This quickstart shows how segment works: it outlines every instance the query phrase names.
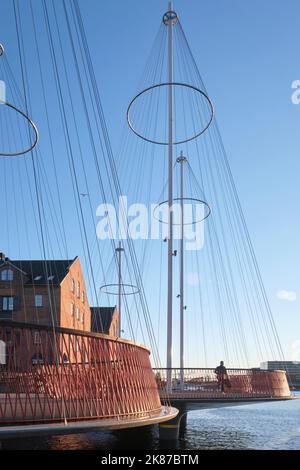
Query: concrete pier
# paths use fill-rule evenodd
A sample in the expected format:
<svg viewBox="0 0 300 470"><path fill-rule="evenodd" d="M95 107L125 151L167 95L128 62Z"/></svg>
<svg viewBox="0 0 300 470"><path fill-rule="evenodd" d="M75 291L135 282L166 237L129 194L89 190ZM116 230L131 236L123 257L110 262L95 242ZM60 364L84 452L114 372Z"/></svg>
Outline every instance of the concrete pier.
<svg viewBox="0 0 300 470"><path fill-rule="evenodd" d="M168 421L169 422L159 424L159 436L160 440L165 441L165 440L172 441L176 441L179 437L179 433L181 428L186 426L187 418L187 408L183 405L181 406L176 406L179 411L176 417Z"/></svg>

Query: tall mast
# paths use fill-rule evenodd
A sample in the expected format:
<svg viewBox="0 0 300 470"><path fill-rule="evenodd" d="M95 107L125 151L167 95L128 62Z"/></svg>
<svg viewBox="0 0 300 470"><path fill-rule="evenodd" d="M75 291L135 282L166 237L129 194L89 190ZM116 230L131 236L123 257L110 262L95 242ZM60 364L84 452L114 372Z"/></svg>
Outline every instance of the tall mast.
<svg viewBox="0 0 300 470"><path fill-rule="evenodd" d="M168 149L168 197L167 201L168 205L168 270L167 293L167 353L166 357L167 375L166 387L169 392L172 391L172 338L173 316L173 256L177 254L173 251L174 245L174 224L173 205L174 201L173 188L173 153L174 145L182 144L193 140L197 138L207 130L213 120L214 112L212 103L206 93L196 87L186 83L177 83L174 79L174 27L179 21L177 14L173 9L173 1L168 1L168 10L163 17L163 22L167 29L167 82L155 84L143 90L132 99L127 110L127 121L130 128L136 135L145 141L153 144L162 145L166 145ZM131 116L131 109L136 100L144 94L159 87L167 86L167 137L163 142L157 137L149 137L146 132L142 132L135 128ZM199 129L191 135L185 137L184 140L178 140L174 134L174 86L179 86L194 90L200 96L205 99L209 112L208 120L204 124L199 121ZM181 276L180 281L181 289L180 344L180 368L183 369L184 363L184 311L186 307L184 305L184 272L183 232L181 238ZM200 201L209 209L209 213L205 216L203 220L209 215L210 211L208 204L203 201ZM182 217L183 219L183 195L182 197ZM182 174L182 196L183 194L183 176ZM183 230L184 221L182 220L181 229Z"/></svg>
<svg viewBox="0 0 300 470"><path fill-rule="evenodd" d="M180 165L180 194L181 214L180 229L181 227L180 242L180 378L181 388L184 384L184 370L183 372L184 364L184 312L185 308L184 303L184 165L187 161L186 157L183 156L183 152L181 152L180 157L177 158L177 161Z"/></svg>
<svg viewBox="0 0 300 470"><path fill-rule="evenodd" d="M120 338L121 334L121 319L122 299L122 269L121 265L122 259L122 253L124 250L121 245L121 241L118 248L116 248L116 252L118 257L118 308L119 320L118 324L119 324L118 331L118 335Z"/></svg>
<svg viewBox="0 0 300 470"><path fill-rule="evenodd" d="M167 366L168 370L167 375L167 389L171 391L172 385L172 340L173 306L173 213L172 209L173 203L173 88L171 84L173 83L173 28L174 24L172 16L173 2L169 0L167 17L168 37L168 109L168 205L169 209L168 222L169 231L168 236L168 289L167 312Z"/></svg>

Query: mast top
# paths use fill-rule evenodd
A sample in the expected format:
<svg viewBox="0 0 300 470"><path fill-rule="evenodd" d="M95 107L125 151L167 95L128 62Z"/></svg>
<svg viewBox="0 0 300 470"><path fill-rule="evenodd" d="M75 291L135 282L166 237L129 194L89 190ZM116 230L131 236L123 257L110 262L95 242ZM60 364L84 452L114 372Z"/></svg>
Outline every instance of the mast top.
<svg viewBox="0 0 300 470"><path fill-rule="evenodd" d="M120 241L119 246L114 250L117 252L123 252L124 251L124 247L123 249Z"/></svg>
<svg viewBox="0 0 300 470"><path fill-rule="evenodd" d="M163 22L165 25L169 25L170 23L173 25L175 25L178 21L178 17L177 13L173 10L173 3L174 2L170 1L168 3L168 11L164 14L163 18Z"/></svg>
<svg viewBox="0 0 300 470"><path fill-rule="evenodd" d="M187 162L187 158L183 155L183 151L181 151L180 155L177 159L177 161L176 159L177 163L183 163Z"/></svg>

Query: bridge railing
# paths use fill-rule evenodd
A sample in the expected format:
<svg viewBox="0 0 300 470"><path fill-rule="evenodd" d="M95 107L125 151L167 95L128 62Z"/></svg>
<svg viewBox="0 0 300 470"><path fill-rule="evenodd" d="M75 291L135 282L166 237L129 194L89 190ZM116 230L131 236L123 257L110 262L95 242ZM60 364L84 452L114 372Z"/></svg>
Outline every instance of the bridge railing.
<svg viewBox="0 0 300 470"><path fill-rule="evenodd" d="M7 321L0 321L0 424L48 422L112 418L120 419L154 417L160 413L161 405L157 386L150 363L149 350L132 342L118 339L99 334L92 334L60 328L54 329L35 325L19 324Z"/></svg>
<svg viewBox="0 0 300 470"><path fill-rule="evenodd" d="M249 397L256 398L277 398L290 396L290 391L285 371L270 371L258 369L227 369L225 374L217 374L213 368L187 368L183 369L175 368L171 369L153 369L162 400L169 395L172 398L195 398L199 399L222 398L245 398ZM167 377L171 377L171 380L167 383Z"/></svg>

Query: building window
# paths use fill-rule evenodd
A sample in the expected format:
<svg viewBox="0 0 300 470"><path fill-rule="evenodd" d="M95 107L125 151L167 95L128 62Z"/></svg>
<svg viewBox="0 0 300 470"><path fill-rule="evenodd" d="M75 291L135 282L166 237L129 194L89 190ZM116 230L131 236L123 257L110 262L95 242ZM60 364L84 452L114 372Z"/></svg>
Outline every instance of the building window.
<svg viewBox="0 0 300 470"><path fill-rule="evenodd" d="M73 278L71 278L71 292L73 292L74 294L75 290L75 282Z"/></svg>
<svg viewBox="0 0 300 470"><path fill-rule="evenodd" d="M82 313L81 322L84 323L84 319L85 315L84 310Z"/></svg>
<svg viewBox="0 0 300 470"><path fill-rule="evenodd" d="M44 360L41 354L34 354L36 355L32 356L32 365L44 365Z"/></svg>
<svg viewBox="0 0 300 470"><path fill-rule="evenodd" d="M39 294L38 294L36 295L35 296L35 306L38 307L43 307L43 296Z"/></svg>
<svg viewBox="0 0 300 470"><path fill-rule="evenodd" d="M6 363L6 343L4 341L0 340L0 365L5 365Z"/></svg>
<svg viewBox="0 0 300 470"><path fill-rule="evenodd" d="M13 311L14 305L14 297L3 297L2 300L2 310L5 311Z"/></svg>
<svg viewBox="0 0 300 470"><path fill-rule="evenodd" d="M63 363L65 364L69 363L69 361L68 357L66 353L64 353L63 356Z"/></svg>
<svg viewBox="0 0 300 470"><path fill-rule="evenodd" d="M9 269L5 269L1 271L1 281L13 281L13 279L14 275L13 270Z"/></svg>
<svg viewBox="0 0 300 470"><path fill-rule="evenodd" d="M74 316L74 312L75 308L74 303L71 303L71 316Z"/></svg>
<svg viewBox="0 0 300 470"><path fill-rule="evenodd" d="M76 318L79 322L80 318L80 312L78 307L76 307Z"/></svg>
<svg viewBox="0 0 300 470"><path fill-rule="evenodd" d="M82 303L85 303L85 293L86 292L82 291Z"/></svg>
<svg viewBox="0 0 300 470"><path fill-rule="evenodd" d="M41 337L39 331L34 331L34 344L41 344Z"/></svg>
<svg viewBox="0 0 300 470"><path fill-rule="evenodd" d="M77 298L80 298L80 283L78 280L77 285Z"/></svg>

